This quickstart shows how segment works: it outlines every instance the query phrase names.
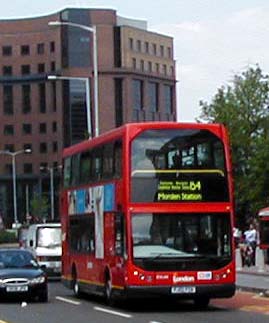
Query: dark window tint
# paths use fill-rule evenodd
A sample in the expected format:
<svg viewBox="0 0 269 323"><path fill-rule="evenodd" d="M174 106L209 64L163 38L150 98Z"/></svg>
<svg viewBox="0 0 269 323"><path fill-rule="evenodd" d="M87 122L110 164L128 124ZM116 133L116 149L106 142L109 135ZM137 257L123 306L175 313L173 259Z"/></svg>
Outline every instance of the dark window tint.
<svg viewBox="0 0 269 323"><path fill-rule="evenodd" d="M13 135L14 133L14 129L13 125L5 125L4 128L4 135Z"/></svg>
<svg viewBox="0 0 269 323"><path fill-rule="evenodd" d="M12 115L13 113L13 89L12 85L4 85L3 88L3 98L4 114L8 115Z"/></svg>
<svg viewBox="0 0 269 323"><path fill-rule="evenodd" d="M3 74L4 76L8 76L12 75L12 66L3 66Z"/></svg>
<svg viewBox="0 0 269 323"><path fill-rule="evenodd" d="M29 55L30 53L30 49L29 45L22 45L21 48L21 55Z"/></svg>
<svg viewBox="0 0 269 323"><path fill-rule="evenodd" d="M190 202L213 201L228 201L228 192L227 175L225 165L225 156L223 144L219 138L207 130L193 129L172 129L168 130L151 130L145 131L135 138L132 144L132 202ZM139 189L143 186L144 190Z"/></svg>
<svg viewBox="0 0 269 323"><path fill-rule="evenodd" d="M2 55L5 56L11 56L12 54L12 47L10 46L3 46L2 49Z"/></svg>
<svg viewBox="0 0 269 323"><path fill-rule="evenodd" d="M31 88L29 84L24 84L26 85L22 85L22 107L23 113L29 113L31 110Z"/></svg>
<svg viewBox="0 0 269 323"><path fill-rule="evenodd" d="M22 132L24 135L31 134L32 132L32 125L30 124L23 124L22 127Z"/></svg>
<svg viewBox="0 0 269 323"><path fill-rule="evenodd" d="M81 216L71 217L70 220L70 247L72 252L85 253L93 253L95 249L95 239L94 220L94 216L90 215L86 215L88 216ZM72 193L71 191L70 194Z"/></svg>

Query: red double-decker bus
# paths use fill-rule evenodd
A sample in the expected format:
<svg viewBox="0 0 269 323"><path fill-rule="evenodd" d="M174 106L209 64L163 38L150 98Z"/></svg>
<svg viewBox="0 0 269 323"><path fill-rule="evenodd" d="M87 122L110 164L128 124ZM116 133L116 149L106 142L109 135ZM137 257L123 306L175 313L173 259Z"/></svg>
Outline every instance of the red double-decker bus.
<svg viewBox="0 0 269 323"><path fill-rule="evenodd" d="M103 295L110 303L120 298L147 297L161 296L178 298L193 299L198 306L207 306L211 298L232 297L235 291L235 271L234 248L232 234L234 212L230 152L227 135L224 127L219 124L177 123L167 122L151 122L127 124L91 140L85 141L64 150L63 161L64 165L61 214L63 237L62 278L64 283L73 289L76 295L85 292Z"/></svg>

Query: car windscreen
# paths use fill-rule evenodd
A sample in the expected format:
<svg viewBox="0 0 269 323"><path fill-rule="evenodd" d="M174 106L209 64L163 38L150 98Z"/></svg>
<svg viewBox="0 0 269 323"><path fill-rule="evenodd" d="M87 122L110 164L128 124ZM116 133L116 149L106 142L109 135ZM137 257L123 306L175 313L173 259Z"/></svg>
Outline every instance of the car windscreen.
<svg viewBox="0 0 269 323"><path fill-rule="evenodd" d="M29 268L38 267L38 263L30 252L12 250L8 250L6 251L0 251L0 269L7 268Z"/></svg>

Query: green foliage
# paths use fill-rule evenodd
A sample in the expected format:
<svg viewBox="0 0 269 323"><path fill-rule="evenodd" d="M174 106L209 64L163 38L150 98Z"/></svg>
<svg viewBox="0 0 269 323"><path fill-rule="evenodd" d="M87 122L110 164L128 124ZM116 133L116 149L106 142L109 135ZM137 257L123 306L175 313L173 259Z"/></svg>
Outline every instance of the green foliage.
<svg viewBox="0 0 269 323"><path fill-rule="evenodd" d="M16 232L8 231L4 230L0 230L0 244L5 243L13 243L17 242Z"/></svg>
<svg viewBox="0 0 269 323"><path fill-rule="evenodd" d="M258 65L254 67L250 67L240 75L235 75L231 85L219 89L210 104L206 102L199 102L202 112L198 121L217 122L222 123L228 128L231 145L233 165L235 192L236 211L238 216L242 217L246 220L250 217L255 216L259 208L266 206L269 202L269 120L269 80L268 75L264 75Z"/></svg>
<svg viewBox="0 0 269 323"><path fill-rule="evenodd" d="M36 194L33 197L32 201L31 199L31 213L35 220L35 221L40 222L45 222L48 217L48 215L49 203L47 198L38 194Z"/></svg>

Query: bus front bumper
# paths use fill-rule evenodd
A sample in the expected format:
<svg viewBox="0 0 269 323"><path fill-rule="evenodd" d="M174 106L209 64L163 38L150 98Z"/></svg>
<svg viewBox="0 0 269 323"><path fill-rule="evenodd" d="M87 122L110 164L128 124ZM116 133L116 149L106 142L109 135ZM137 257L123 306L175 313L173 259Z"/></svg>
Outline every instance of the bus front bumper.
<svg viewBox="0 0 269 323"><path fill-rule="evenodd" d="M174 286L129 286L124 289L124 296L128 298L132 298L159 297L168 297L186 299L192 299L204 297L211 298L227 298L232 297L235 293L236 288L235 284L214 284L210 285L192 285L191 287L186 285L181 288L177 289L173 289ZM116 290L114 294L118 294ZM122 291L119 293L122 294Z"/></svg>

